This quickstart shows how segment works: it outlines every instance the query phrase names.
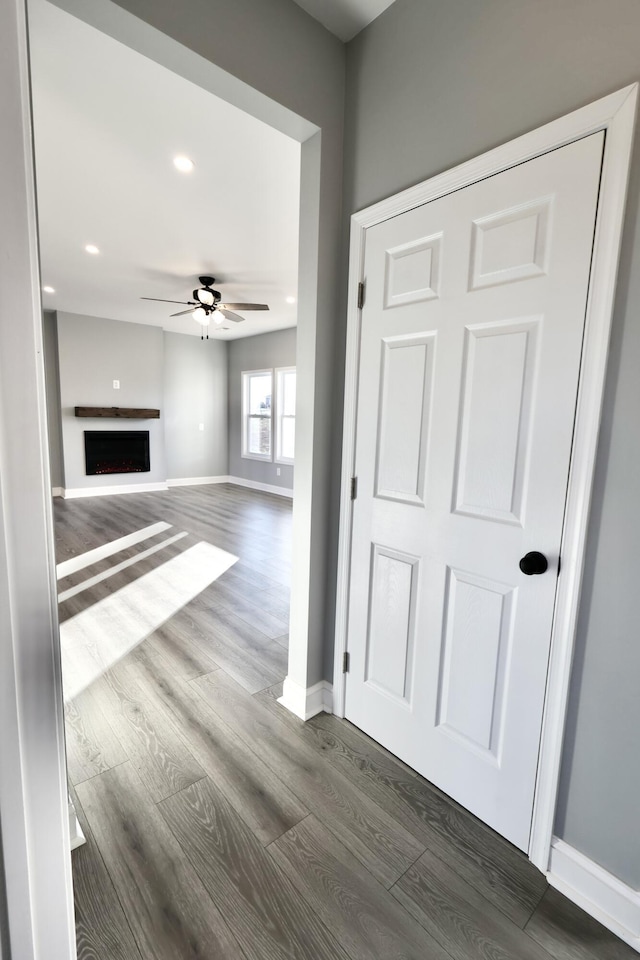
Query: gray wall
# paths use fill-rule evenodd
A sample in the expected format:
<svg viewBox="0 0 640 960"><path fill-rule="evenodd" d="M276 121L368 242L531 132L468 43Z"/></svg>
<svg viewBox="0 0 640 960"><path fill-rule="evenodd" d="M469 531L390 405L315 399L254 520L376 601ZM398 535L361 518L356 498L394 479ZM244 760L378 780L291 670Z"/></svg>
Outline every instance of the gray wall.
<svg viewBox="0 0 640 960"><path fill-rule="evenodd" d="M227 343L211 340L202 342L199 337L165 332L156 327L59 312L45 314L45 357L52 485L71 488L156 482L165 480L228 475L227 454ZM150 430L150 473L91 477L84 474L83 431L92 429L121 430ZM160 420L77 419L74 414L75 405L156 407L160 409ZM66 466L66 485L52 478L63 475L62 464ZM120 390L114 390L112 380L120 379Z"/></svg>
<svg viewBox="0 0 640 960"><path fill-rule="evenodd" d="M45 376L49 454L49 459L52 487L57 488L64 487L64 476L62 442L60 389L59 374L57 328L57 319L55 311L43 311L43 344L45 367Z"/></svg>
<svg viewBox="0 0 640 960"><path fill-rule="evenodd" d="M293 466L243 458L241 454L242 424L242 371L290 366L296 365L296 328L235 340L228 343L229 353L228 407L229 423L229 475L293 489ZM277 477L278 468L281 472Z"/></svg>
<svg viewBox="0 0 640 960"><path fill-rule="evenodd" d="M227 343L211 339L203 341L195 336L164 332L163 407L166 467L167 479L178 479L227 475L227 445L228 441L227 420Z"/></svg>
<svg viewBox="0 0 640 960"><path fill-rule="evenodd" d="M0 304L0 451L2 490L0 517L0 599L12 601L11 618L6 603L0 603L0 624L8 641L1 644L0 713L3 723L3 770L9 770L0 793L3 839L11 838L11 850L3 849L16 900L10 915L16 957L61 960L71 955L65 940L68 925L68 855L64 855L61 832L63 761L55 742L64 731L57 711L61 698L51 617L55 596L51 588L51 510L46 493L50 471L42 469L42 430L45 418L40 305L32 289L37 271L35 206L32 199L31 145L21 117L29 115L26 36L23 4L0 4L0 66L2 70L3 134L0 138L0 205L4 211L0 227L2 300ZM277 101L323 128L308 146L321 156L319 194L305 200L320 209L319 228L302 229L301 262L314 283L299 286L300 316L304 318L308 353L313 360L314 457L308 468L309 507L298 526L311 533L311 554L300 563L303 576L311 568L312 589L300 602L309 611L309 654L295 665L298 678L304 673L310 685L320 679L327 571L328 461L333 385L330 375L338 322L339 222L340 211L344 69L344 48L290 0L185 0L178 6L169 0L123 0L123 5ZM77 14L88 16L89 0L81 0ZM38 951L27 945L32 925ZM314 357L315 340L322 341L317 362ZM309 264L318 259L318 277ZM11 653L20 654L15 671ZM18 802L24 784L25 804Z"/></svg>
<svg viewBox="0 0 640 960"><path fill-rule="evenodd" d="M345 46L291 0L185 0L179 7L167 0L119 0L117 5L206 59L272 101L319 127L319 132L302 143L301 220L299 258L297 370L305 379L306 397L298 393L298 423L306 424L296 451L296 494L293 518L294 559L289 674L301 686L311 686L324 677L326 650L333 646L334 611L327 599L327 586L335 581L336 555L329 538L335 511L335 492L332 488L331 451L334 438L333 405L335 393L334 358L340 339L339 287L341 266L340 223L342 188ZM84 0L55 0L81 18L102 21L108 32L115 31L114 17L94 15L95 5Z"/></svg>
<svg viewBox="0 0 640 960"><path fill-rule="evenodd" d="M65 488L72 489L165 481L167 475L165 467L162 378L163 374L163 331L157 327L67 313L58 312L58 339ZM84 469L84 430L147 430L150 435L150 473L87 476ZM75 405L160 408L160 420L132 420L76 418L74 412ZM113 379L120 379L120 389L113 389Z"/></svg>
<svg viewBox="0 0 640 960"><path fill-rule="evenodd" d="M345 181L345 215L461 162L640 78L640 4L635 0L433 0L398 0L348 46ZM563 764L557 831L565 840L635 888L640 887L640 832L638 828L640 697L640 651L635 560L640 539L640 513L635 502L640 483L640 433L637 428L640 405L640 325L636 316L640 297L640 246L638 210L638 153L636 149L619 279L587 557Z"/></svg>

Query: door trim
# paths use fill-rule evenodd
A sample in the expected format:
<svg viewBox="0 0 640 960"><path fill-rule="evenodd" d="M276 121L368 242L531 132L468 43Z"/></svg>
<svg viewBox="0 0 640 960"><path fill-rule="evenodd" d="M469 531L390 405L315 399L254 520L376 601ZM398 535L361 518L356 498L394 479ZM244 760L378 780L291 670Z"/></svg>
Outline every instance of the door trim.
<svg viewBox="0 0 640 960"><path fill-rule="evenodd" d="M338 557L333 693L335 714L344 718L346 679L342 670L343 656L348 646L348 613L352 518L351 481L354 472L361 313L358 287L363 281L366 230L377 224L598 131L606 133L585 324L585 336L578 391L575 426L562 541L562 574L558 580L528 858L543 872L548 871L574 643L607 360L638 93L637 82L430 179L354 214L351 218L340 518Z"/></svg>
<svg viewBox="0 0 640 960"><path fill-rule="evenodd" d="M3 285L0 324L0 381L7 397L18 392L23 405L0 403L0 634L0 724L4 737L0 768L0 805L4 814L2 839L5 873L11 877L6 907L0 902L0 927L7 914L7 936L19 958L76 958L64 741L64 725L55 582L42 349L42 324L29 77L27 9L23 0L0 3L0 113L3 139L0 143L0 207L5 214L0 231L0 244L7 237L0 264ZM321 287L334 289L332 252L339 234L339 131L333 120L333 96L319 104L303 97L302 108L315 115L322 127L272 98L259 75L256 88L118 5L114 0L54 0L62 9L300 142L301 158L297 368L305 371L304 441L297 453L293 526L294 571L293 575L289 675L306 683L309 672L322 669L323 619L312 615L322 600L324 587L327 467L321 423L331 405L330 372L332 356L317 350L318 330L335 315L330 299L317 297ZM6 942L2 927L0 954Z"/></svg>

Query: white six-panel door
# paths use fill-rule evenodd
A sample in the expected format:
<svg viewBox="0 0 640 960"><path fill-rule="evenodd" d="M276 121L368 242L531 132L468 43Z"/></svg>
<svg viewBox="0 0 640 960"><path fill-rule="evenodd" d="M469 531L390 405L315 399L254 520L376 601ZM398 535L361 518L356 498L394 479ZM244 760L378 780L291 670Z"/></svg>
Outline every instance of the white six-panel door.
<svg viewBox="0 0 640 960"><path fill-rule="evenodd" d="M349 662L345 716L522 849L528 844L571 445L604 136L595 134L368 229L365 251L366 298L362 313L356 434L358 494L353 513L348 636ZM533 550L548 558L547 572L526 577L519 568L519 560Z"/></svg>

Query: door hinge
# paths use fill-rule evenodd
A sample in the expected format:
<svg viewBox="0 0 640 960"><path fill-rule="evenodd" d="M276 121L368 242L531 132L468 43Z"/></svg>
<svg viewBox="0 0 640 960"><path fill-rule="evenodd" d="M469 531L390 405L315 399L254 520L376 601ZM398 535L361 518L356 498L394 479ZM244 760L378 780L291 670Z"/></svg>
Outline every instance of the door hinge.
<svg viewBox="0 0 640 960"><path fill-rule="evenodd" d="M364 305L365 289L365 285L363 281L358 284L357 307L361 310Z"/></svg>
<svg viewBox="0 0 640 960"><path fill-rule="evenodd" d="M343 654L343 673L348 673L350 665L350 654L346 650Z"/></svg>
<svg viewBox="0 0 640 960"><path fill-rule="evenodd" d="M350 498L353 502L357 497L358 483L358 477L351 477L350 494Z"/></svg>

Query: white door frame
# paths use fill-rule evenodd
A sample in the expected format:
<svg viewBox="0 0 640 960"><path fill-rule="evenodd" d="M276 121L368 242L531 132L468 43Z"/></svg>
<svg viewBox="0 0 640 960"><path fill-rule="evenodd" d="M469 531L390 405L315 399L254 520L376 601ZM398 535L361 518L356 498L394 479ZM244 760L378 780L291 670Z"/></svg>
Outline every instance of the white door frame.
<svg viewBox="0 0 640 960"><path fill-rule="evenodd" d="M348 610L352 520L351 481L355 467L357 399L361 311L358 307L358 285L364 281L365 232L372 226L603 129L606 135L585 326L585 335L561 550L562 570L558 580L531 833L528 854L531 861L544 872L548 870L556 802L575 633L577 621L591 495L607 363L608 348L638 93L637 82L450 170L354 214L351 221L343 445L333 697L334 714L344 717L346 681L342 658L348 647Z"/></svg>
<svg viewBox="0 0 640 960"><path fill-rule="evenodd" d="M38 247L31 119L26 13L23 1L0 2L0 245L0 732L0 808L6 895L7 928L0 936L0 954L8 948L13 958L76 958L75 946L61 672L57 624L52 511L46 437L46 417ZM4 927L5 904L0 902L0 926Z"/></svg>
<svg viewBox="0 0 640 960"><path fill-rule="evenodd" d="M0 227L0 657L0 727L3 737L0 765L1 850L6 880L7 937L13 956L31 960L75 960L76 952L67 796L62 684L58 630L50 472L48 463L39 264L26 10L24 0L8 0L0 5L0 207L3 217ZM321 657L322 625L311 613L324 566L322 538L312 538L312 529L325 524L326 460L322 427L323 368L331 359L316 350L326 317L317 294L332 267L325 254L340 218L330 201L338 191L335 133L324 130L126 11L113 0L54 0L60 7L301 142L301 158L297 369L305 388L300 423L303 440L297 450L293 528L294 561L289 668L290 683L304 690ZM5 907L0 889L1 955L5 944Z"/></svg>

